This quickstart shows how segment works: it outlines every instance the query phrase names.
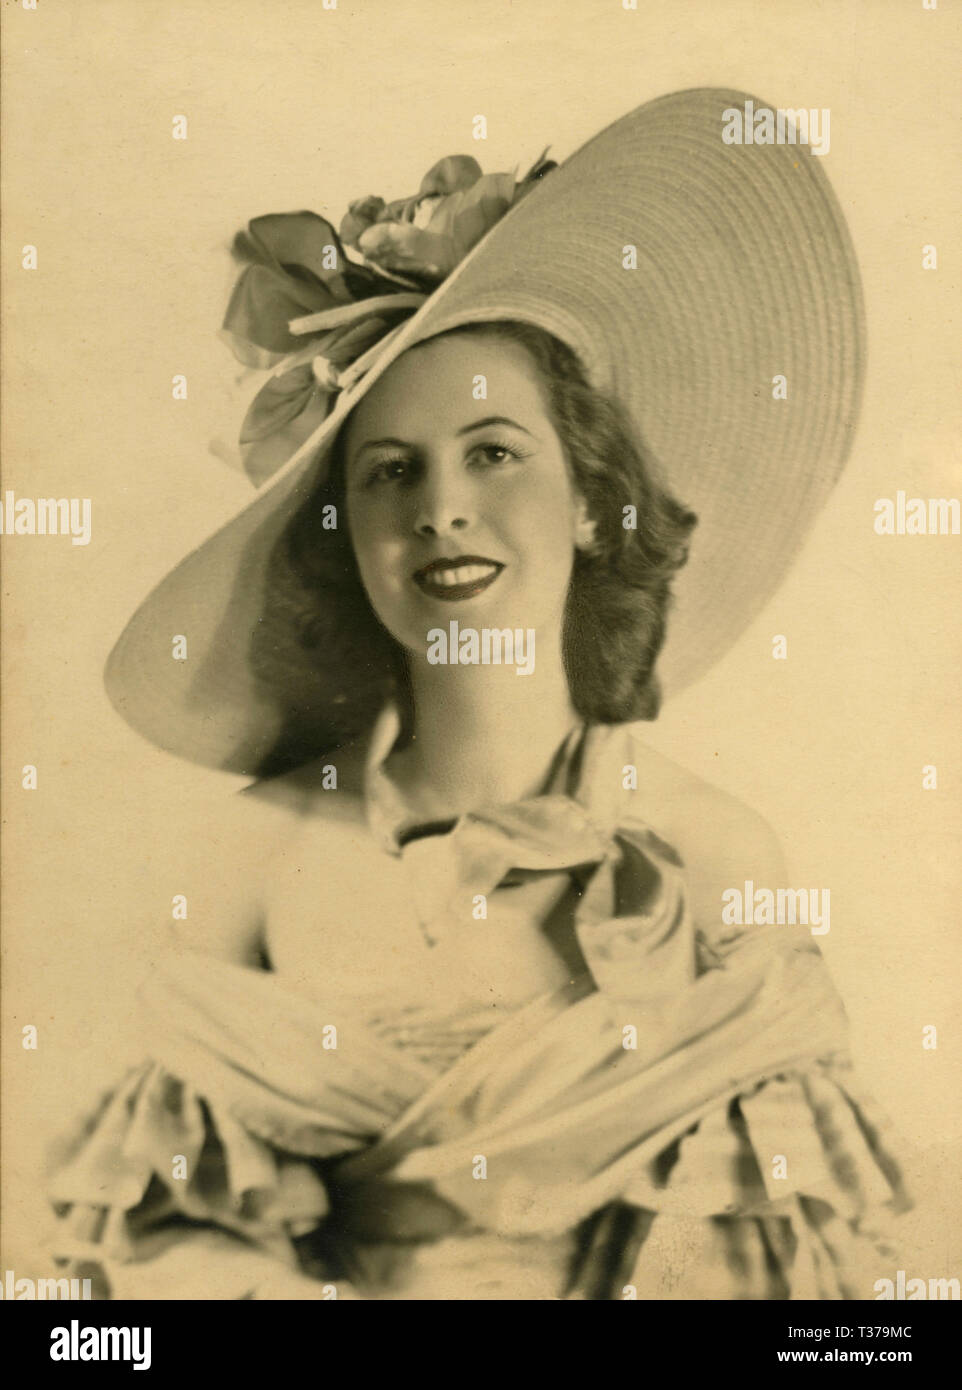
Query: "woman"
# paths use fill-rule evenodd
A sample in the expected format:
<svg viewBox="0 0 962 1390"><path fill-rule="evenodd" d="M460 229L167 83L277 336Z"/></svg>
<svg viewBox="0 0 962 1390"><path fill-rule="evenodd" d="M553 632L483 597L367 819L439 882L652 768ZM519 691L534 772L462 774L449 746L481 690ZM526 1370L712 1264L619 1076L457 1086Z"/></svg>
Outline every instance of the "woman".
<svg viewBox="0 0 962 1390"><path fill-rule="evenodd" d="M661 99L617 123L559 169L540 162L525 180L481 175L472 161L441 161L414 200L354 204L341 232L368 260L358 265L304 213L252 223L226 328L247 364L273 369L241 431L249 472L265 484L257 501L178 568L138 612L111 658L107 686L125 717L165 748L259 777L211 835L227 857L204 915L203 946L158 965L142 995L151 1058L112 1093L53 1186L64 1213L63 1254L90 1262L115 1296L455 1298L865 1298L892 1261L875 1222L903 1200L897 1169L851 1080L843 1014L807 927L725 927L721 895L733 884L785 885L777 845L757 815L645 747L638 722L658 712L656 673L672 577L684 565L695 509L709 536L680 611L675 684L719 655L772 587L845 457L859 389L860 299L844 225L819 172L797 173L786 151L733 151L720 141L720 117L741 95L704 90ZM757 403L776 348L792 386L787 411ZM769 240L746 259L734 230L764 206ZM174 631L203 656L188 672L159 657ZM806 235L796 259L765 262L804 214ZM684 177L712 193L707 214L693 204Z"/></svg>

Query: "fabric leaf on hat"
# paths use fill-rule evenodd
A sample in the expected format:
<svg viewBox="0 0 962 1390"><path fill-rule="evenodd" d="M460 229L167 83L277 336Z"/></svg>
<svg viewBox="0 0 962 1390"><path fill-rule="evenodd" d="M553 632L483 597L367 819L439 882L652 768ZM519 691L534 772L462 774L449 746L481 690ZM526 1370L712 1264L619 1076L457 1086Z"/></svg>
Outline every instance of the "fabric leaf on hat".
<svg viewBox="0 0 962 1390"><path fill-rule="evenodd" d="M248 410L241 428L240 441L242 445L252 443L284 427L309 405L317 384L311 365L307 363L280 376L273 376L258 393Z"/></svg>
<svg viewBox="0 0 962 1390"><path fill-rule="evenodd" d="M272 377L261 390L249 408L241 429L240 454L244 470L255 486L261 486L282 467L290 454L327 418L337 394L326 390L317 382L309 364L279 377Z"/></svg>
<svg viewBox="0 0 962 1390"><path fill-rule="evenodd" d="M247 262L230 299L223 327L237 356L248 365L260 365L251 361L250 343L281 356L303 345L289 330L290 319L353 302L354 296L344 269L346 262L345 252L331 224L314 213L303 213L264 215L249 222L247 232L238 232L232 249L236 259Z"/></svg>
<svg viewBox="0 0 962 1390"><path fill-rule="evenodd" d="M290 320L308 312L316 312L333 305L333 300L323 286L314 287L262 264L248 266L237 281L225 315L223 332L237 358L250 367L274 366L286 354L303 345L290 331L288 325Z"/></svg>
<svg viewBox="0 0 962 1390"><path fill-rule="evenodd" d="M311 211L285 214L267 214L249 221L247 232L239 232L235 238L233 254L239 259L286 269L296 276L305 272L327 287L331 295L337 302L344 303L351 299L342 271L344 255L340 240L332 225ZM337 252L335 269L325 265L331 246Z"/></svg>

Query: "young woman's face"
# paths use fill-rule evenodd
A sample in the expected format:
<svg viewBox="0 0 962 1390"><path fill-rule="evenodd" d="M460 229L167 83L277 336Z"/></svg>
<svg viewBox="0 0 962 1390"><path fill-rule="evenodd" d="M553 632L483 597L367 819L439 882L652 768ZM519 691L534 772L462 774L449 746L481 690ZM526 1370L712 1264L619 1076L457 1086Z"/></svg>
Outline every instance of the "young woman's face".
<svg viewBox="0 0 962 1390"><path fill-rule="evenodd" d="M345 441L345 483L349 531L364 587L382 624L410 652L425 655L428 631L456 619L460 627L534 629L540 646L549 632L559 637L571 572L579 517L586 516L583 500L572 482L561 442L553 427L533 362L521 345L479 334L460 334L430 341L403 354L365 396L348 423ZM486 396L477 400L479 376L484 378Z"/></svg>

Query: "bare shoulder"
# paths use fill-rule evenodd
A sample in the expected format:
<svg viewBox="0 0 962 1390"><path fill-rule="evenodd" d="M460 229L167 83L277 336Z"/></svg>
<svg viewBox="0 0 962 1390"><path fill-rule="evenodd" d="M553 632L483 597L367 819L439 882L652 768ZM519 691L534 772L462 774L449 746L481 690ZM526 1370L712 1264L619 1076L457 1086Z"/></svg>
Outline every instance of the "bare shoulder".
<svg viewBox="0 0 962 1390"><path fill-rule="evenodd" d="M285 774L259 780L246 787L203 796L188 808L178 829L180 890L187 901L187 918L174 924L178 944L242 964L257 964L263 961L268 898L273 877L286 866L303 861L305 839L314 841L307 852L316 857L329 837L324 831L338 823L355 824L362 815L358 762L353 752L315 760Z"/></svg>
<svg viewBox="0 0 962 1390"><path fill-rule="evenodd" d="M767 820L745 802L650 747L640 733L633 736L638 785L632 799L641 819L676 849L687 870L692 889L702 911L718 912L722 891L750 879L773 886L785 883L784 857L777 836Z"/></svg>
<svg viewBox="0 0 962 1390"><path fill-rule="evenodd" d="M319 818L333 819L354 814L363 791L364 743L356 742L307 762L285 773L261 779L242 789L237 796L253 818L268 826L287 826Z"/></svg>

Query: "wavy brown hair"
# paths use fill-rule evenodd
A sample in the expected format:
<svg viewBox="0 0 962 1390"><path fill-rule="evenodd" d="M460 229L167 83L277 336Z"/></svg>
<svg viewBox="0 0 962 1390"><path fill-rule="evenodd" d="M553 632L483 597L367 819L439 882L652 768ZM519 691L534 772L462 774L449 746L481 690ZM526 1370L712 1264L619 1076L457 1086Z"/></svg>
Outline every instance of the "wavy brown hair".
<svg viewBox="0 0 962 1390"><path fill-rule="evenodd" d="M571 473L597 526L591 551L576 550L565 611L563 653L572 702L581 717L591 722L612 723L655 718L661 702L655 667L665 636L672 577L685 562L696 517L659 484L645 446L620 405L590 385L575 353L554 336L535 326L513 321L466 325L442 334L481 334L521 344L536 366L552 421L564 448ZM329 469L281 534L270 559L262 616L251 642L252 667L286 715L283 731L259 771L263 776L293 767L322 752L340 747L367 731L388 696L399 702L407 736L413 729L413 704L403 649L378 620L363 588L345 523L343 426L333 444ZM336 507L337 529L322 528L323 507ZM625 529L625 507L635 507L636 527Z"/></svg>

